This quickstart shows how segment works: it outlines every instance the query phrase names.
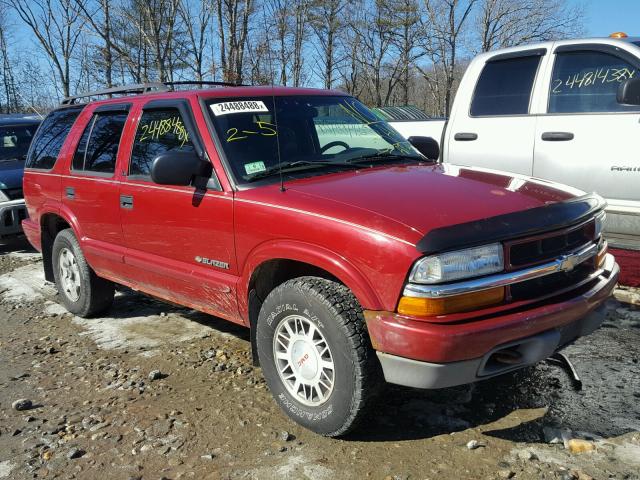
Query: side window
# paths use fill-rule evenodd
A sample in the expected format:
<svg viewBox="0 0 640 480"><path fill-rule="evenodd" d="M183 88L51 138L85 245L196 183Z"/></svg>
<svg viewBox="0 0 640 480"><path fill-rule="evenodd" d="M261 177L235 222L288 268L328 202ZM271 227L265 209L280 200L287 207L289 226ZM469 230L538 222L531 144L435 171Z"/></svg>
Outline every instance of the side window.
<svg viewBox="0 0 640 480"><path fill-rule="evenodd" d="M143 111L137 130L131 156L129 171L129 176L149 176L152 163L155 158L164 153L170 151L190 152L195 151L193 144L186 129L182 116L177 108L163 108Z"/></svg>
<svg viewBox="0 0 640 480"><path fill-rule="evenodd" d="M107 112L95 114L86 127L80 140L72 164L73 170L80 171L111 174L115 173L115 167L118 149L127 116L126 112Z"/></svg>
<svg viewBox="0 0 640 480"><path fill-rule="evenodd" d="M619 105L616 100L616 96L619 85L626 80L638 75L638 69L616 56L607 53L591 51L557 53L550 88L548 107L548 113L566 113L611 112L637 110L638 106Z"/></svg>
<svg viewBox="0 0 640 480"><path fill-rule="evenodd" d="M29 168L44 169L50 169L54 166L63 144L81 110L77 108L71 109L63 109L54 111L47 116L38 130L35 136L28 154L25 166Z"/></svg>
<svg viewBox="0 0 640 480"><path fill-rule="evenodd" d="M475 89L470 111L471 116L524 115L528 113L531 94L541 56L529 56L495 61L487 63L483 69Z"/></svg>

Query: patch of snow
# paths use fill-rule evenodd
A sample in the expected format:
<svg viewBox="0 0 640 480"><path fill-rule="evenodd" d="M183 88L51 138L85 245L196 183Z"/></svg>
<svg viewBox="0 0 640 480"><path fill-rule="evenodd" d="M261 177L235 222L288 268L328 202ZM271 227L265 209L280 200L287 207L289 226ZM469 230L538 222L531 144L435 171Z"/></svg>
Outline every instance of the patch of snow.
<svg viewBox="0 0 640 480"><path fill-rule="evenodd" d="M54 295L56 291L53 286L46 284L44 277L44 272L41 264L34 264L21 267L11 272L0 277L0 294L4 300L16 303L41 299L45 295Z"/></svg>
<svg viewBox="0 0 640 480"><path fill-rule="evenodd" d="M7 478L13 469L14 467L14 463L13 465L9 460L0 462L0 479L5 478Z"/></svg>

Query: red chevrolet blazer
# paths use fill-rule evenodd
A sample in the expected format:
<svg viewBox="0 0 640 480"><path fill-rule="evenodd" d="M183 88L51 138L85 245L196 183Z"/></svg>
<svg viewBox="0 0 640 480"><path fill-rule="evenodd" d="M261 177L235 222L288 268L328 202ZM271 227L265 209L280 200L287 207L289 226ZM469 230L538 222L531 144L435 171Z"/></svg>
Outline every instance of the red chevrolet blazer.
<svg viewBox="0 0 640 480"><path fill-rule="evenodd" d="M55 282L67 310L81 316L98 315L112 305L116 283L250 327L253 353L279 406L294 420L321 435L344 435L361 420L383 381L420 388L440 388L477 381L541 361L569 342L596 329L604 319L603 303L616 284L618 268L601 235L605 204L599 196L537 179L494 171L437 163L438 151L429 139L414 136L408 141L354 98L336 91L263 87L225 87L179 91L167 84L147 84L103 91L67 99L43 121L29 150L23 188L30 218L22 223L30 242L42 252L46 279ZM82 102L107 92L113 99Z"/></svg>

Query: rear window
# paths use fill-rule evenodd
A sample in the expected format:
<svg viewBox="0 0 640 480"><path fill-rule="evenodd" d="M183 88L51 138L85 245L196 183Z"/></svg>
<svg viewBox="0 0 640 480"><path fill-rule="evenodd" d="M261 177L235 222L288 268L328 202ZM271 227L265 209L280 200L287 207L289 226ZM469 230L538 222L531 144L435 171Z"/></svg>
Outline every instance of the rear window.
<svg viewBox="0 0 640 480"><path fill-rule="evenodd" d="M72 164L73 170L106 174L113 174L115 170L116 159L121 136L127 117L127 112L96 113L87 125L79 143Z"/></svg>
<svg viewBox="0 0 640 480"><path fill-rule="evenodd" d="M27 157L26 167L40 169L50 169L54 166L62 146L75 121L82 109L80 108L63 109L52 112L47 116L38 130L32 144Z"/></svg>
<svg viewBox="0 0 640 480"><path fill-rule="evenodd" d="M31 141L37 129L37 124L31 125L18 125L14 126L8 125L4 126L0 126L0 161L5 160L24 160L26 156Z"/></svg>
<svg viewBox="0 0 640 480"><path fill-rule="evenodd" d="M501 60L487 63L482 71L475 90L470 112L472 116L486 116L523 115L528 113L531 94L541 56L531 56Z"/></svg>

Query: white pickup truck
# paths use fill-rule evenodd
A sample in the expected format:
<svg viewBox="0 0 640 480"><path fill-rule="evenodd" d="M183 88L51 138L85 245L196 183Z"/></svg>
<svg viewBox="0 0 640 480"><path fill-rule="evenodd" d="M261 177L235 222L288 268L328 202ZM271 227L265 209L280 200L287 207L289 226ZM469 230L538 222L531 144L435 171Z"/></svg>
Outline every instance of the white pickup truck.
<svg viewBox="0 0 640 480"><path fill-rule="evenodd" d="M555 41L511 48L480 54L470 64L460 84L448 121L429 120L421 122L390 122L403 136L430 136L440 142L442 161L459 165L471 165L514 172L568 184L588 192L596 191L608 200L606 231L611 246L640 251L640 101L640 37L630 38L620 33L607 38Z"/></svg>

